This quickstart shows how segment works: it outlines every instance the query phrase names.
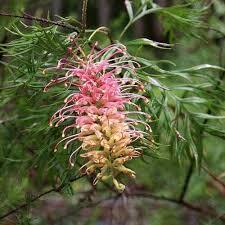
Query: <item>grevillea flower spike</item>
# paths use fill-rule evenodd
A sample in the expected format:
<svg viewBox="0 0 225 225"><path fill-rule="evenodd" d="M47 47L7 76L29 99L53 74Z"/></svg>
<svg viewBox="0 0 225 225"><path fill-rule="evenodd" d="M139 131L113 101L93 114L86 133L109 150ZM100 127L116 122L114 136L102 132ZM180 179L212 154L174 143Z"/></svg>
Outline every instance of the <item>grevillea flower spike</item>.
<svg viewBox="0 0 225 225"><path fill-rule="evenodd" d="M63 76L52 80L45 86L44 92L53 85L59 84L63 83L66 87L72 88L71 93L64 101L64 106L57 111L50 119L50 126L58 126L65 121L70 124L63 129L62 134L63 139L56 145L55 152L61 143L64 143L64 149L73 142L80 143L80 147L74 150L70 156L69 161L72 166L74 166L73 157L80 151L80 157L87 159L84 165L79 170L87 175L96 174L94 185L100 180L112 179L117 190L121 192L125 189L125 185L119 182L117 178L120 173L125 174L131 177L135 178L135 172L125 166L126 162L141 155L142 147L134 147L136 142L141 140L151 140L151 129L147 121L151 119L149 115L140 111L140 107L135 103L139 99L148 100L139 93L143 93L143 85L139 80L135 78L135 68L139 66L135 61L132 61L126 50L125 46L118 44L114 44L100 50L96 50L97 43L86 56L84 52L80 47L76 46L76 51L69 47L70 56L59 60L58 65L55 69L58 71L65 71ZM69 135L71 131L77 133ZM126 108L132 109L133 111L126 110ZM139 118L145 117L145 121ZM136 129L141 127L146 129Z"/></svg>

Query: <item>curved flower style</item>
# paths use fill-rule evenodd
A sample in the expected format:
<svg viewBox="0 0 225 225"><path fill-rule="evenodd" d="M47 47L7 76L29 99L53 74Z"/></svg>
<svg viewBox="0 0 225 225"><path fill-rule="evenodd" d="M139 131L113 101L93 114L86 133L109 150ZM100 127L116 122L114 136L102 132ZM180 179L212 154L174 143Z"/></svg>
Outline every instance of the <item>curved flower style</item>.
<svg viewBox="0 0 225 225"><path fill-rule="evenodd" d="M137 119L139 114L150 120L150 115L140 111L140 107L133 102L133 99L142 99L148 101L145 97L137 93L133 93L132 90L143 91L143 86L140 81L129 76L135 73L135 67L137 63L132 61L126 51L126 48L120 44L113 44L99 51L95 52L95 45L91 50L90 54L86 56L81 48L78 47L78 52L73 52L70 47L70 57L64 58L59 61L57 68L59 70L65 71L65 76L51 80L45 87L45 91L53 85L61 83L68 87L75 87L79 90L70 94L65 100L65 105L54 114L50 121L50 125L57 126L67 120L70 121L70 125L66 126L61 134L63 138L56 146L55 151L62 142L65 142L64 149L76 140L82 144L70 155L69 163L74 166L73 157L79 151L83 152L79 155L86 159L86 163L82 166L80 170L88 175L97 173L94 183L95 185L98 181L111 178L118 191L123 191L126 186L117 181L116 177L120 173L126 174L131 177L135 177L135 172L123 165L133 158L140 156L140 152L141 148L133 147L132 143L149 134L141 130L136 129L135 126L139 124L143 125L146 129L151 131L150 126L146 122ZM70 129L77 129L77 134L66 135ZM135 110L137 111L126 111L126 105ZM127 116L133 114L133 118ZM121 73L125 76L120 77Z"/></svg>

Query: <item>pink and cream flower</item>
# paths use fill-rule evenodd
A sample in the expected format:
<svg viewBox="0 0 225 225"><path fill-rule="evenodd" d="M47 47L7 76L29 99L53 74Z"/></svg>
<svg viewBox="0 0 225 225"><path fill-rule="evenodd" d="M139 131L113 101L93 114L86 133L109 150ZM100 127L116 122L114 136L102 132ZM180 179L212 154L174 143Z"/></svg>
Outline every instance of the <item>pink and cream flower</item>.
<svg viewBox="0 0 225 225"><path fill-rule="evenodd" d="M122 173L134 178L136 173L125 166L125 163L141 154L141 147L134 147L133 143L141 139L145 139L146 135L151 137L151 129L148 123L140 119L140 115L150 121L150 115L140 111L140 107L134 103L138 99L148 100L139 93L143 91L143 85L135 76L135 69L138 65L128 54L125 47L120 44L113 44L101 50L96 51L96 45L91 49L90 54L85 55L83 50L79 46L75 52L70 47L70 56L59 60L56 70L65 72L63 76L52 80L46 85L44 92L54 85L63 83L67 87L72 87L73 91L64 101L65 104L54 114L50 120L50 126L58 126L65 121L70 122L62 131L63 139L56 145L55 152L62 142L65 150L69 144L76 142L80 143L80 147L74 150L70 156L69 161L72 166L74 165L73 157L77 152L81 152L80 156L86 160L86 163L82 166L80 170L88 175L93 174L97 174L93 184L95 184L100 180L112 179L113 182L118 191L124 191L125 185L117 181L118 174ZM145 129L136 129L137 125L145 126ZM73 130L77 130L76 134L69 134ZM125 108L133 109L133 111L129 111ZM147 134L146 130L150 131Z"/></svg>

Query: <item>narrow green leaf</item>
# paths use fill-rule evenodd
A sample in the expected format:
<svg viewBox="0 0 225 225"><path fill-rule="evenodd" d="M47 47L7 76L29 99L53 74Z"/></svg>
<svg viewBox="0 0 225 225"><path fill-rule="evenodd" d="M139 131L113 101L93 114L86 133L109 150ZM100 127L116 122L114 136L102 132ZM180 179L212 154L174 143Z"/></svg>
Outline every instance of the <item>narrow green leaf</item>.
<svg viewBox="0 0 225 225"><path fill-rule="evenodd" d="M191 113L193 116L204 119L225 119L225 116L215 116L210 114L204 113Z"/></svg>
<svg viewBox="0 0 225 225"><path fill-rule="evenodd" d="M125 4L129 17L130 21L134 20L133 19L133 11L131 3L129 0L125 0Z"/></svg>
<svg viewBox="0 0 225 225"><path fill-rule="evenodd" d="M153 85L165 90L170 90L168 88L160 84L157 80L150 77L148 77L149 82Z"/></svg>
<svg viewBox="0 0 225 225"><path fill-rule="evenodd" d="M154 64L150 61L146 59L139 57L135 57L135 60L148 67L149 67L162 74L166 74L174 76L179 76L189 81L190 83L191 81L190 77L188 73L173 71L167 71Z"/></svg>
<svg viewBox="0 0 225 225"><path fill-rule="evenodd" d="M182 72L183 71L187 71L191 72L200 70L205 69L215 69L225 71L225 68L223 68L219 66L207 64L203 64L189 68L181 70L178 71Z"/></svg>
<svg viewBox="0 0 225 225"><path fill-rule="evenodd" d="M206 99L198 97L189 97L187 98L178 98L179 101L183 103L192 103L190 104L195 103L207 103L208 101Z"/></svg>
<svg viewBox="0 0 225 225"><path fill-rule="evenodd" d="M150 40L151 39L144 38L141 38L137 39L127 42L128 47L129 45L133 46L138 45L136 46L145 45L150 45L150 46L162 49L171 49L171 48L173 45L165 43L162 43Z"/></svg>

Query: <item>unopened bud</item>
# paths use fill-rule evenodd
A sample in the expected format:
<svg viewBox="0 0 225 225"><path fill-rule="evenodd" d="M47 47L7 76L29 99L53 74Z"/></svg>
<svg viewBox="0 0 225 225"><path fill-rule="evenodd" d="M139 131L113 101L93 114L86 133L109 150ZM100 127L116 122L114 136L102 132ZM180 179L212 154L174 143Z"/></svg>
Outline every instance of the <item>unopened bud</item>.
<svg viewBox="0 0 225 225"><path fill-rule="evenodd" d="M113 178L113 182L115 186L118 191L118 192L122 193L124 191L125 187L125 185L122 185L124 184L118 182L115 178Z"/></svg>

